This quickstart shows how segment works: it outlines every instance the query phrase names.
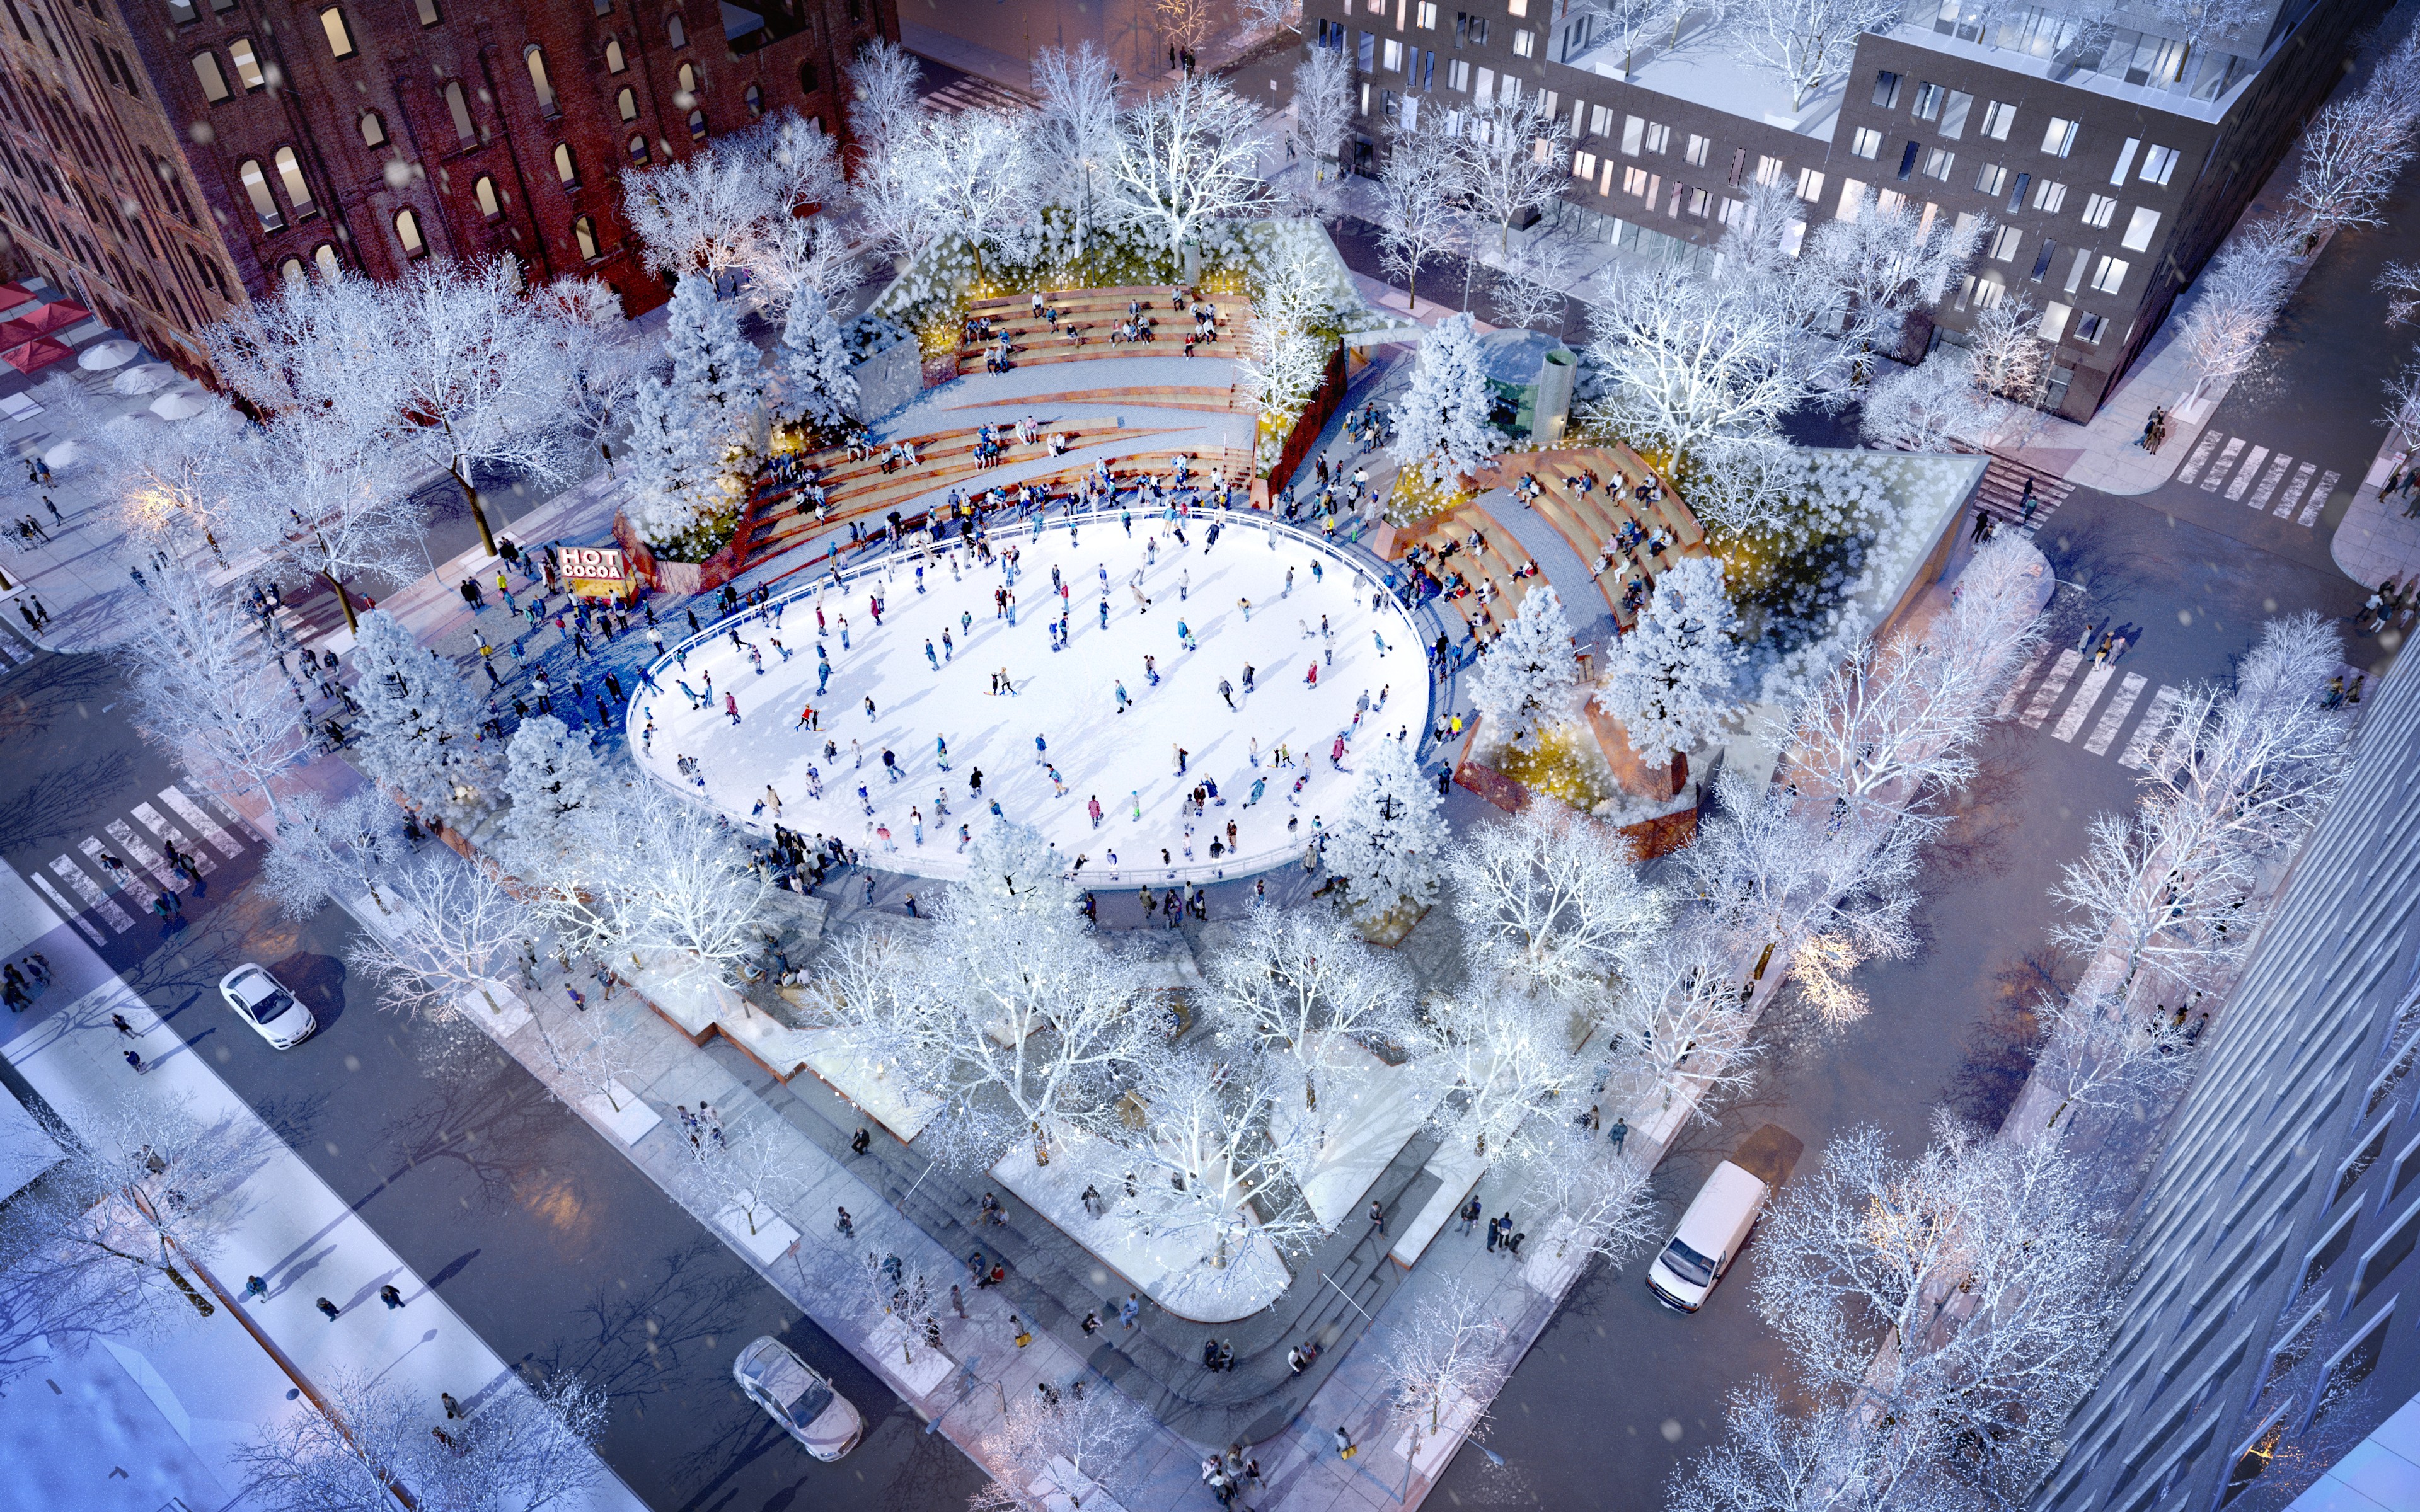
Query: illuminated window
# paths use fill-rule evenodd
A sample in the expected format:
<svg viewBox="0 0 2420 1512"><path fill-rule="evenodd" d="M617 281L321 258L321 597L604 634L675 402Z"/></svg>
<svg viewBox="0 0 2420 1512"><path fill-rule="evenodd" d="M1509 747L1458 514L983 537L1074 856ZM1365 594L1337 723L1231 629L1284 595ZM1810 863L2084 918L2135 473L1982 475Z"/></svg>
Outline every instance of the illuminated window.
<svg viewBox="0 0 2420 1512"><path fill-rule="evenodd" d="M393 223L398 239L407 257L415 259L426 255L427 247L414 211L409 208L396 212Z"/></svg>
<svg viewBox="0 0 2420 1512"><path fill-rule="evenodd" d="M285 219L271 192L264 171L256 160L246 159L240 164L239 177L263 230L278 230L285 224Z"/></svg>
<svg viewBox="0 0 2420 1512"><path fill-rule="evenodd" d="M474 196L484 218L491 223L503 218L504 207L492 178L482 175L476 181L474 188Z"/></svg>
<svg viewBox="0 0 2420 1512"><path fill-rule="evenodd" d="M354 55L356 49L341 9L332 7L320 11L320 20L334 57L343 59Z"/></svg>

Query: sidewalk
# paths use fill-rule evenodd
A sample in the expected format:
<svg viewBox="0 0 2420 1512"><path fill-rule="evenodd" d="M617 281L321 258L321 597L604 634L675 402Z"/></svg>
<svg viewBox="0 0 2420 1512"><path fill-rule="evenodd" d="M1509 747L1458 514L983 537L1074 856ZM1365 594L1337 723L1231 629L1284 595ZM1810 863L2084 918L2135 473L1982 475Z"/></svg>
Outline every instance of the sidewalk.
<svg viewBox="0 0 2420 1512"><path fill-rule="evenodd" d="M36 944L60 963L62 979L105 977L103 984L69 1004L28 1011L0 1055L72 1128L127 1105L165 1110L178 1105L194 1119L232 1129L256 1159L233 1188L242 1216L210 1269L194 1263L225 1315L241 1323L275 1365L276 1376L231 1357L223 1375L185 1379L187 1392L177 1392L158 1372L144 1385L163 1414L265 1428L287 1410L283 1383L307 1396L334 1371L376 1374L425 1409L428 1427L444 1425L441 1393L451 1393L472 1411L499 1392L522 1390L513 1370L317 1176L132 990L120 981L13 872L0 867L0 922L11 954ZM591 1494L566 1504L599 1512L645 1512L644 1504L600 1461ZM110 1021L114 1011L132 1022L148 1069L137 1075L120 1058L126 1046ZM271 1284L267 1299L242 1299L245 1278L257 1273ZM392 1284L405 1300L400 1309L381 1305L378 1292ZM322 1317L315 1304L323 1295L341 1308L334 1321ZM236 1434L212 1427L217 1453Z"/></svg>

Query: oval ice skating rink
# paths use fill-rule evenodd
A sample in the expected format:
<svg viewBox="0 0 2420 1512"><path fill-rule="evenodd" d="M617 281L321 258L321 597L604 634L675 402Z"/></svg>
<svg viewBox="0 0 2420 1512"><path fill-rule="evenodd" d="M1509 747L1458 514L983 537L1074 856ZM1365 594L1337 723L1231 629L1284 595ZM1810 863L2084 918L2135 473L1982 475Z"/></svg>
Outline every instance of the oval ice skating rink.
<svg viewBox="0 0 2420 1512"><path fill-rule="evenodd" d="M1429 717L1428 665L1413 622L1370 578L1314 540L1249 514L1195 514L1180 548L1165 517L1137 514L1130 535L1113 513L1052 523L1035 539L1028 523L992 533L993 565L966 549L896 559L887 567L782 601L778 625L750 615L718 625L688 652L685 671L669 656L655 671L662 689L634 701L658 727L642 768L706 799L759 833L770 833L777 793L780 822L797 832L837 836L876 868L941 879L964 874L959 826L978 834L1000 814L1040 829L1090 884L1212 881L1299 862L1319 821L1335 825L1354 778L1353 747L1403 731L1417 741ZM1008 547L1017 548L1016 625L996 612ZM1069 641L1054 652L1049 628L1063 603L1051 583L1054 565L1065 582ZM1187 797L1206 777L1219 796L1196 817ZM1208 847L1235 822L1236 850L1214 858ZM692 708L679 681L703 693L711 671L711 705ZM827 691L817 696L819 640L833 668ZM725 633L732 628L764 658L761 672ZM675 770L681 755L698 759L704 786ZM1338 734L1349 740L1341 773L1328 759ZM735 727L724 711L723 694L736 695L743 722ZM808 704L818 712L820 732L799 728ZM1366 691L1372 707L1355 731L1356 703ZM1203 546L1210 523L1224 527L1215 548ZM1104 812L1096 828L1086 806L1096 795ZM1131 704L1121 714L1114 690L1122 680ZM1147 610L1128 587L1138 568ZM938 763L937 738L947 739L948 771ZM885 774L884 749L894 755L900 779ZM1157 687L1146 677L1144 656L1156 657ZM1004 670L1015 694L991 691ZM878 627L868 600L882 597ZM1182 645L1180 621L1199 649Z"/></svg>

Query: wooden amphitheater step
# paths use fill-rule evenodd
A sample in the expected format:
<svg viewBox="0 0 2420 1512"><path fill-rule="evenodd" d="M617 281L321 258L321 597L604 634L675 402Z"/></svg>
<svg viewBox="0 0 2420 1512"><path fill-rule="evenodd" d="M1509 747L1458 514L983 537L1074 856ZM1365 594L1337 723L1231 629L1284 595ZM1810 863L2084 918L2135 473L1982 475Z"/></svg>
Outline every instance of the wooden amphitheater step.
<svg viewBox="0 0 2420 1512"><path fill-rule="evenodd" d="M1069 391L1026 396L1007 397L947 407L953 412L1044 405L1086 404L1105 406L1130 404L1157 408L1221 411L1249 411L1255 409L1233 385L1139 385Z"/></svg>

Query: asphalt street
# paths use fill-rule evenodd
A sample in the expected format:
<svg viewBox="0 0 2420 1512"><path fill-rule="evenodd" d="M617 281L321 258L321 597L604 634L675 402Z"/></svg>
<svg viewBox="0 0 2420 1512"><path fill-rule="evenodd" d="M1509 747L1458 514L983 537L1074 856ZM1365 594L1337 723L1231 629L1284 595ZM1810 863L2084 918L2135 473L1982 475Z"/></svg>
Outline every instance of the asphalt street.
<svg viewBox="0 0 2420 1512"><path fill-rule="evenodd" d="M657 1512L774 1512L806 1506L885 1511L960 1504L983 1477L862 1367L520 1068L483 1041L459 1041L379 1009L373 989L345 965L358 925L333 906L300 926L282 917L252 880L257 846L221 866L172 936L146 915L102 948L115 967L507 1362L576 1371L608 1389L613 1406L603 1455ZM101 657L45 656L0 679L0 856L29 877L179 779L129 727L116 667ZM737 1394L727 1372L740 1347L768 1332L783 1338L834 1381L867 1419L866 1440L839 1464L814 1462ZM216 994L218 979L243 960L264 963L311 1006L322 1027L300 1047L279 1053L241 1026ZM64 980L44 1003L68 1003L92 983Z"/></svg>

